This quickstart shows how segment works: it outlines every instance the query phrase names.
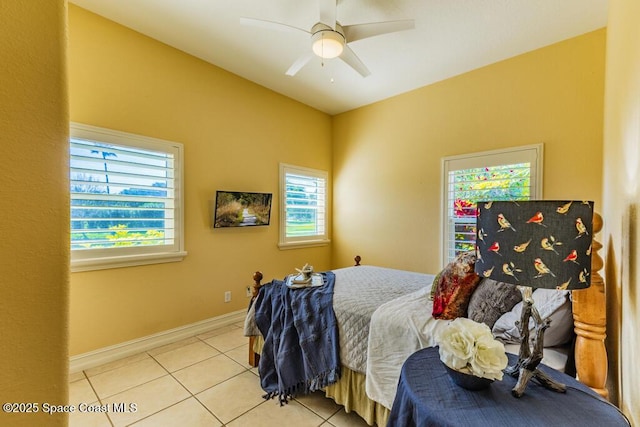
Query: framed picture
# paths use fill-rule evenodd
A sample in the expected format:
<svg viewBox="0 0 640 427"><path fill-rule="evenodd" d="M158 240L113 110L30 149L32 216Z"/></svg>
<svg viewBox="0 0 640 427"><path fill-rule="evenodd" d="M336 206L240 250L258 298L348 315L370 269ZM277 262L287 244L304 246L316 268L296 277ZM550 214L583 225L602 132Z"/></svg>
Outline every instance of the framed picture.
<svg viewBox="0 0 640 427"><path fill-rule="evenodd" d="M272 197L272 193L242 192L224 191L218 190L216 193L216 199L214 216L213 221L213 228L260 226L269 226Z"/></svg>

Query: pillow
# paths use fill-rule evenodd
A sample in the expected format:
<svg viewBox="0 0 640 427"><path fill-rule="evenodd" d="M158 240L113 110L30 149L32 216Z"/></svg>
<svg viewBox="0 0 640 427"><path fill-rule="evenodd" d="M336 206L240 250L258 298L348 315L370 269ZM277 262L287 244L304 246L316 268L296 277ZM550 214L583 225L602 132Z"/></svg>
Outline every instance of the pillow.
<svg viewBox="0 0 640 427"><path fill-rule="evenodd" d="M544 347L555 347L569 342L573 337L573 319L569 297L570 291L559 291L552 289L535 289L533 295L534 303L540 314L543 319L549 317L551 321L550 326L545 332L544 339ZM505 342L520 343L520 335L515 322L520 320L523 302L522 301L514 306L512 310L506 313L497 320L492 329L494 336ZM534 326L534 320L530 319L529 329L532 330Z"/></svg>
<svg viewBox="0 0 640 427"><path fill-rule="evenodd" d="M433 301L437 287L437 285L441 278L442 272L442 271L435 276L433 281L431 285L430 294L430 300Z"/></svg>
<svg viewBox="0 0 640 427"><path fill-rule="evenodd" d="M522 301L522 297L521 293L515 285L497 281L487 278L483 278L478 284L469 301L467 317L479 323L484 323L491 329L498 319L504 314L510 311L518 302Z"/></svg>
<svg viewBox="0 0 640 427"><path fill-rule="evenodd" d="M454 319L458 317L465 317L470 298L480 279L474 270L475 260L475 251L461 253L450 263L445 267L439 275L439 280L434 284L435 288L433 299L433 307L432 316L437 319Z"/></svg>

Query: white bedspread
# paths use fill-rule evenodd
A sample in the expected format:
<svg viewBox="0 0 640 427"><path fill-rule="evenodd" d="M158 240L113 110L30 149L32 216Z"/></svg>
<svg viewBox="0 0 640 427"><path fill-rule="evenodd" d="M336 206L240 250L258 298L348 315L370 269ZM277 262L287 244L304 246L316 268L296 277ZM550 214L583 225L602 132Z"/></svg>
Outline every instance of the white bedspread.
<svg viewBox="0 0 640 427"><path fill-rule="evenodd" d="M427 347L435 346L434 337L437 329L445 325L447 321L434 319L431 315L433 306L430 298L430 286L397 298L380 306L374 313L371 319L368 344L366 377L366 392L369 398L380 403L390 409L393 403L402 365L411 354L420 349Z"/></svg>

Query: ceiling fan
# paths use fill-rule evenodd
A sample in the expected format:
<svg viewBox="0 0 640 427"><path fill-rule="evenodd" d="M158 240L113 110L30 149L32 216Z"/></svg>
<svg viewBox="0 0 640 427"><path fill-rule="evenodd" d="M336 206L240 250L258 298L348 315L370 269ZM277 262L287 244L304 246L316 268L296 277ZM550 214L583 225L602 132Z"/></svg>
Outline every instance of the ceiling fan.
<svg viewBox="0 0 640 427"><path fill-rule="evenodd" d="M412 29L415 25L413 20L402 20L350 25L343 26L336 20L337 10L336 0L319 0L320 21L307 30L281 23L246 17L240 18L242 24L284 31L302 32L311 36L312 50L299 57L286 72L288 76L293 76L312 59L314 55L327 59L338 57L364 77L371 75L369 70L348 45L348 43L383 34Z"/></svg>

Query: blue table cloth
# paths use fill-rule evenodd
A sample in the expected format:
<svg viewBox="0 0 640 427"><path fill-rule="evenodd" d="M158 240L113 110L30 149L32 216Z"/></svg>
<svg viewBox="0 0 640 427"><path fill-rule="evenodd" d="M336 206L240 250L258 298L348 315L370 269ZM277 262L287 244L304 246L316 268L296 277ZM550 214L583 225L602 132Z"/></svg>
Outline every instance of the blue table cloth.
<svg viewBox="0 0 640 427"><path fill-rule="evenodd" d="M538 367L554 379L567 385L567 393L558 393L542 387L534 380L530 381L523 396L518 398L512 396L511 391L517 379L505 374L503 381L495 381L487 390L469 391L453 383L440 360L437 348L426 348L411 355L403 365L396 395L388 422L387 427L432 426L516 426L521 427L548 426L629 426L628 422L616 407L610 404L589 388L569 376L542 365ZM515 364L517 357L509 354L509 365Z"/></svg>

